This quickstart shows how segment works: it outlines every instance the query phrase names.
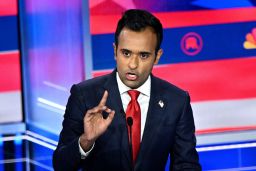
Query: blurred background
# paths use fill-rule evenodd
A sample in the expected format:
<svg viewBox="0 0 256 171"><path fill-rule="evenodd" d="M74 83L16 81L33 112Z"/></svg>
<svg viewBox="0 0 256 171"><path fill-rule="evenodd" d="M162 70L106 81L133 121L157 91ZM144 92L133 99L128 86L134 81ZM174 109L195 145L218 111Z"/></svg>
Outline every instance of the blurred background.
<svg viewBox="0 0 256 171"><path fill-rule="evenodd" d="M53 151L56 147L70 88L74 84L84 80L111 72L115 66L113 50L114 34L117 22L123 11L133 8L145 9L151 12L161 20L164 28L164 39L162 45L164 53L159 63L154 69L154 74L188 91L191 96L196 128L197 146L203 170L256 170L256 6L256 0L153 0L149 1L137 0L23 0L0 0L0 171L53 170L51 161Z"/></svg>

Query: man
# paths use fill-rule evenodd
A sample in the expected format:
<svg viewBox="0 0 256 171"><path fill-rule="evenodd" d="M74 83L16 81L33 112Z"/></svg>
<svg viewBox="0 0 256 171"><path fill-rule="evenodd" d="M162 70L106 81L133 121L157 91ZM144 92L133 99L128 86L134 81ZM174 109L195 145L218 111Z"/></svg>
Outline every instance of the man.
<svg viewBox="0 0 256 171"><path fill-rule="evenodd" d="M146 11L140 10L127 10L118 23L115 35L114 51L117 67L111 74L85 81L76 85L71 88L71 95L69 98L64 117L63 125L58 146L54 153L53 160L53 165L55 170L78 170L79 168L90 171L164 171L169 154L171 157L171 161L170 170L201 170L201 166L198 162L198 155L195 149L196 141L194 133L195 130L193 117L188 93L178 88L173 85L154 76L151 73L153 65L157 64L163 52L160 48L163 35L162 25L158 19Z"/></svg>

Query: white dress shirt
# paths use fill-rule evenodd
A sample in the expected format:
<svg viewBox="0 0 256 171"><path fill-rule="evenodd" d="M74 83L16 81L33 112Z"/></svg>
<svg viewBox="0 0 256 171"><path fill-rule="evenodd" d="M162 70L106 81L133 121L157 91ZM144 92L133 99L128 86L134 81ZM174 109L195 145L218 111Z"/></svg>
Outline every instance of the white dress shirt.
<svg viewBox="0 0 256 171"><path fill-rule="evenodd" d="M149 76L147 80L144 82L145 83L138 88L134 90L136 90L140 92L140 94L137 100L140 106L141 112L141 140L143 135L148 110L150 97L151 83L151 77ZM118 87L120 94L124 111L126 111L128 105L131 99L128 93L129 90L131 90L131 88L127 87L121 80L119 76L118 72L116 72L116 76ZM88 152L84 152L81 146L80 145L80 137L78 143L79 145L79 150L81 154L81 159L83 159L87 157L93 148L94 147L94 143L93 146Z"/></svg>
<svg viewBox="0 0 256 171"><path fill-rule="evenodd" d="M140 106L141 112L141 140L143 135L143 134L148 110L150 97L151 83L151 78L150 75L143 85L142 85L138 88L134 90L136 90L140 92L139 96L137 100ZM123 106L124 111L126 111L128 105L131 99L128 93L129 90L131 90L131 88L127 87L121 80L118 74L118 72L116 72L116 75L118 87L120 94Z"/></svg>

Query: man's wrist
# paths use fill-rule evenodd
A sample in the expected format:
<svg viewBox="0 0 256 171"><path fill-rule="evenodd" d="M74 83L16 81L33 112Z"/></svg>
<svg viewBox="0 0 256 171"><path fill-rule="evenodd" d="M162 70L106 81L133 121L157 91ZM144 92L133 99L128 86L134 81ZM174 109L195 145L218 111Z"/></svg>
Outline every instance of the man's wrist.
<svg viewBox="0 0 256 171"><path fill-rule="evenodd" d="M78 143L79 147L79 151L81 155L81 159L85 159L90 153L94 147L95 142L94 144L93 142L93 144L88 151L85 152L81 146L80 143L81 145L80 141L81 137L79 137Z"/></svg>
<svg viewBox="0 0 256 171"><path fill-rule="evenodd" d="M84 135L85 134L82 134L79 139L79 143L81 147L83 150L83 151L88 152L92 147L94 143L94 141L91 141L87 139Z"/></svg>

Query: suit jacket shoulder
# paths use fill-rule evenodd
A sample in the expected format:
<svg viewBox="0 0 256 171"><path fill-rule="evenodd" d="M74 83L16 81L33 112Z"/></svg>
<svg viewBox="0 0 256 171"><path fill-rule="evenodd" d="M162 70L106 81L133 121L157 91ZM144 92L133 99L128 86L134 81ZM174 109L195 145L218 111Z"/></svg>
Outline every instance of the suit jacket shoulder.
<svg viewBox="0 0 256 171"><path fill-rule="evenodd" d="M94 107L98 105L98 103L102 97L102 96L104 92L106 83L107 83L111 80L113 80L114 72L113 73L101 76L86 80L72 86L71 90L71 94L78 90L79 94L79 95L84 104L86 104L86 108L89 109ZM111 84L113 84L112 82Z"/></svg>
<svg viewBox="0 0 256 171"><path fill-rule="evenodd" d="M176 105L178 104L182 105L187 99L190 103L190 97L188 92L176 86L169 82L158 77L156 77L152 75L152 84L151 91L154 96L160 96L166 98L166 100L170 102L174 102Z"/></svg>

